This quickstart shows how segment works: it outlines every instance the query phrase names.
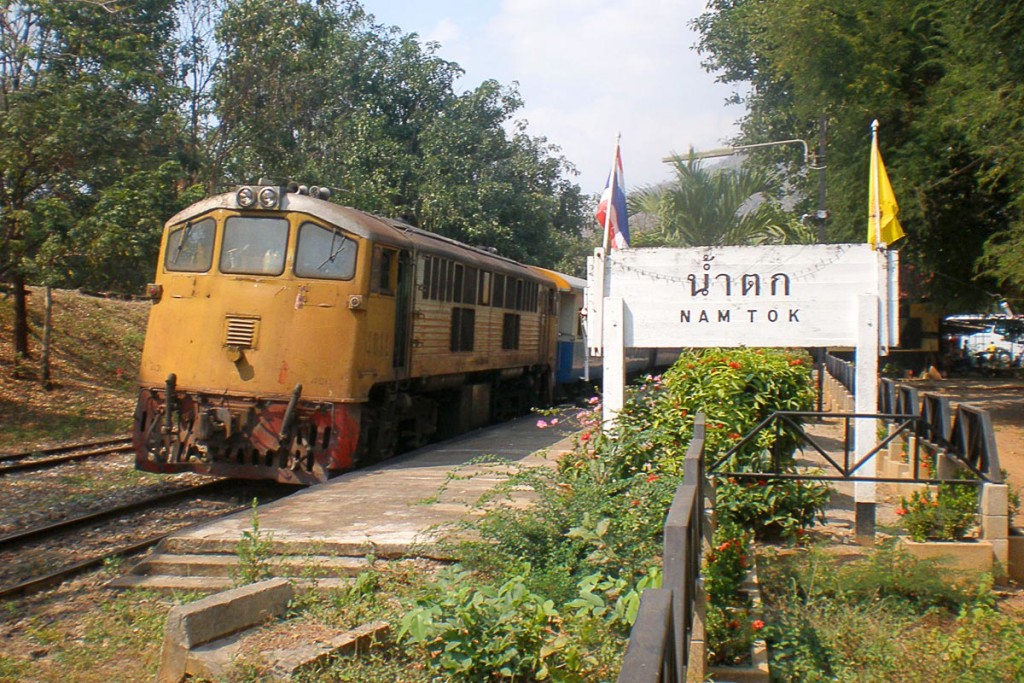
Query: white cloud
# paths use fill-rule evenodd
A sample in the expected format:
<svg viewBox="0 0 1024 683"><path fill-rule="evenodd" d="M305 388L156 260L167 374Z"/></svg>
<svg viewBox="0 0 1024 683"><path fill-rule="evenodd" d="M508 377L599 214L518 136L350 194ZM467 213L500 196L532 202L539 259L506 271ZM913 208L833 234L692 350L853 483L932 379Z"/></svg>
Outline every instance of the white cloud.
<svg viewBox="0 0 1024 683"><path fill-rule="evenodd" d="M734 132L733 122L741 113L740 108L723 106L730 90L701 69L699 56L691 49L697 38L687 24L704 10L704 0L438 0L410 5L383 0L363 0L366 7L384 20L442 44L439 56L459 63L467 72L460 86L470 90L489 77L507 85L517 82L526 105L519 115L530 122L529 131L560 146L565 156L582 171L576 179L585 193L600 192L606 179L617 132L621 133L625 177L630 187L655 183L670 176L661 159L674 151L684 152L692 145L699 150L717 146Z"/></svg>
<svg viewBox="0 0 1024 683"><path fill-rule="evenodd" d="M421 37L425 42L436 42L442 45L454 44L458 42L461 32L459 25L450 18L447 17L442 19L428 32Z"/></svg>
<svg viewBox="0 0 1024 683"><path fill-rule="evenodd" d="M483 33L490 50L502 57L505 72L513 74L527 103L522 116L530 121L530 130L560 145L568 158L578 165L583 175L578 179L584 192L599 192L605 181L616 134L621 132L626 179L629 186L651 184L669 176L661 159L675 149L714 146L733 133L733 120L739 112L726 112L722 104L729 91L701 69L698 55L690 48L697 40L687 23L703 9L702 1L646 0L625 3L611 0L561 0L555 3L542 0L505 0Z"/></svg>

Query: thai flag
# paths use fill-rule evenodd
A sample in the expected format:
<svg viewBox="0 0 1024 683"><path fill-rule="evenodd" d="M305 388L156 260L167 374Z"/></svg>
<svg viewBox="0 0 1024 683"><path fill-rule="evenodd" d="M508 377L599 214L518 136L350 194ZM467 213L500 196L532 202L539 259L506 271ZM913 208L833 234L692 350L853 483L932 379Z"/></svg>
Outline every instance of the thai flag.
<svg viewBox="0 0 1024 683"><path fill-rule="evenodd" d="M596 219L605 229L604 243L606 248L611 249L628 247L629 240L628 221L624 180L620 150L617 142L616 146L613 167L609 174L608 180L599 202L596 213Z"/></svg>

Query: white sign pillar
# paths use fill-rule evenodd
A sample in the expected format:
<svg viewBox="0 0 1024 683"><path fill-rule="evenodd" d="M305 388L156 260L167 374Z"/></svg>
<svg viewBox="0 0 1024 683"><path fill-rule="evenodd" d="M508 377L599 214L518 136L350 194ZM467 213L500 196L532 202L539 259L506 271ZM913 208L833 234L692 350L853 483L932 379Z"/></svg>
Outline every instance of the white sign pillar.
<svg viewBox="0 0 1024 683"><path fill-rule="evenodd" d="M858 298L859 335L855 355L855 398L854 413L859 414L873 414L877 412L877 385L880 309L879 297L871 294L861 294ZM858 542L867 545L873 544L875 519L876 486L874 482L855 482L854 487L855 511L855 532ZM866 456L876 443L876 424L874 420L856 419L854 423L854 455L857 462ZM876 458L872 457L859 468L857 476L874 477L876 473Z"/></svg>
<svg viewBox="0 0 1024 683"><path fill-rule="evenodd" d="M611 429L618 414L623 409L625 398L625 341L624 304L622 298L612 297L604 300L603 331L604 348L603 365L603 384L602 423L605 430Z"/></svg>

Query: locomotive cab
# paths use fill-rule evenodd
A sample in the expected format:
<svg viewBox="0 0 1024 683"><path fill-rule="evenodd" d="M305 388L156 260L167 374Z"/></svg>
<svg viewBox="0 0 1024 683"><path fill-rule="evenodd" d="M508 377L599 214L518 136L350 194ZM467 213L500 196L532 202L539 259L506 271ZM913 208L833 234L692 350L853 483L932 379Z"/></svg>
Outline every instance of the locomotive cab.
<svg viewBox="0 0 1024 683"><path fill-rule="evenodd" d="M408 248L364 214L330 204L318 197L267 186L248 187L203 201L172 218L166 226L155 283L149 288L154 296L140 370L140 393L134 433L139 468L155 471L200 471L215 474L308 483L352 466L359 434L360 410L375 377L392 379L401 366L394 363L394 308L386 305L387 292L397 289L397 265ZM370 313L371 298L382 299ZM379 244L382 231L390 244Z"/></svg>

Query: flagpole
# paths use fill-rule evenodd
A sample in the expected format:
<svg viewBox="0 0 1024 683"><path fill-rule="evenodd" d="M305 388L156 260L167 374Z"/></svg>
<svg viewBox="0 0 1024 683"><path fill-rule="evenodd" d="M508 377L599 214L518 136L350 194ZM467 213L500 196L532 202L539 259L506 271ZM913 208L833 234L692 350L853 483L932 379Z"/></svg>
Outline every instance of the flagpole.
<svg viewBox="0 0 1024 683"><path fill-rule="evenodd" d="M874 197L875 200L873 210L875 227L874 228L874 244L877 249L883 247L881 232L880 184L880 166L879 161L880 155L878 145L878 132L879 122L876 118L871 124L872 134L872 145L871 168L872 172Z"/></svg>
<svg viewBox="0 0 1024 683"><path fill-rule="evenodd" d="M881 170L880 153L878 146L878 131L879 123L876 118L871 124L872 132L872 147L871 166L873 170L874 216L874 234L875 248L880 251L885 250L885 260L883 266L885 297L881 303L882 313L879 328L879 337L878 355L887 357L891 340L891 326L893 313L890 288L892 284L892 271L893 265L891 255L882 239L881 232L880 181Z"/></svg>
<svg viewBox="0 0 1024 683"><path fill-rule="evenodd" d="M604 224L604 228L603 247L607 253L609 242L610 218L612 210L615 183L617 179L617 165L619 154L619 149L621 138L621 131L617 135L615 149L611 166L608 186L611 191L609 195L609 203L606 209L606 214Z"/></svg>

